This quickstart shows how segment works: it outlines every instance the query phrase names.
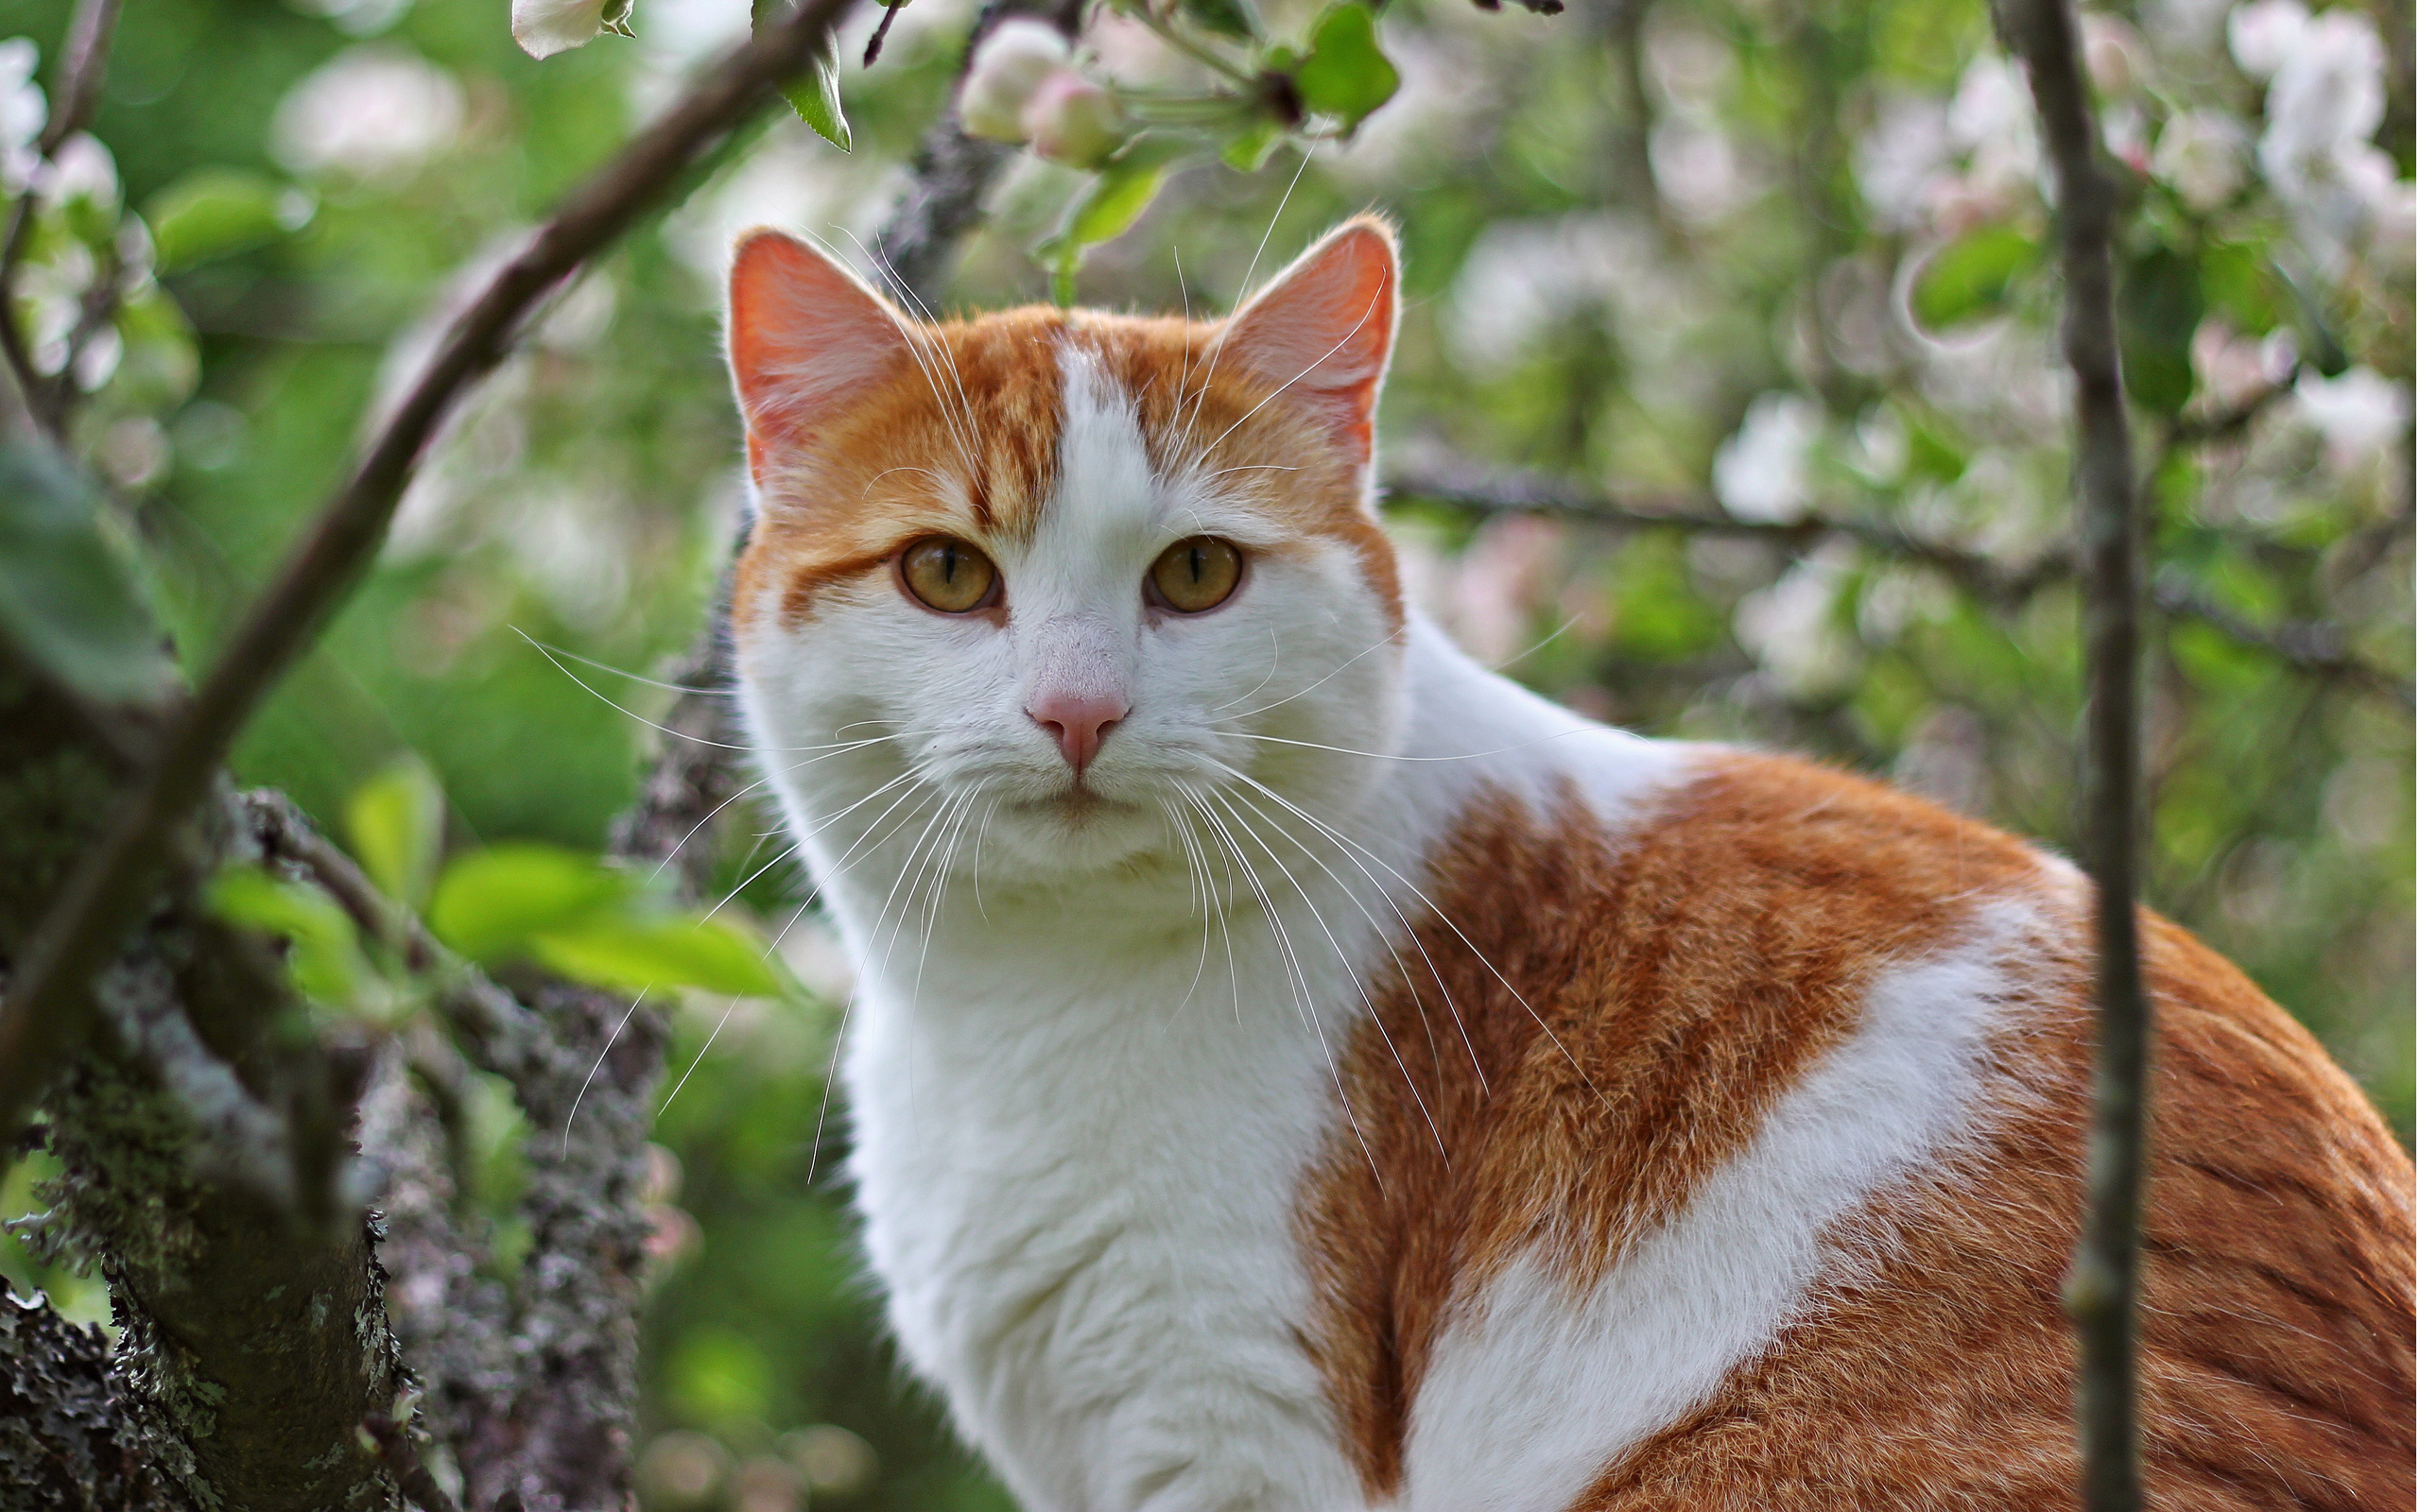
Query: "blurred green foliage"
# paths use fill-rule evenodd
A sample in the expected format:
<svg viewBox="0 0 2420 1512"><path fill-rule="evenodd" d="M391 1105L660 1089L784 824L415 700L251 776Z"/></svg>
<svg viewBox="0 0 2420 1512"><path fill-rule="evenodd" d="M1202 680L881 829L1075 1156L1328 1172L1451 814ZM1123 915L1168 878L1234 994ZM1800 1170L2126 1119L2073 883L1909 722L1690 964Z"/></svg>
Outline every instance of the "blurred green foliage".
<svg viewBox="0 0 2420 1512"><path fill-rule="evenodd" d="M1359 128L1312 156L1232 119L1182 153L1147 134L1095 174L1020 156L954 271L951 299L983 306L1049 297L1054 273L1090 304L1216 311L1342 215L1376 205L1402 225L1410 296L1382 423L1392 455L1461 455L1773 523L1814 512L1891 525L2015 572L2056 544L2066 520L2065 407L2031 129L1979 0L1626 0L1550 18L1408 0L1385 10L1201 1L1184 12L1215 37L1309 39L1298 83L1315 110ZM285 788L458 948L481 958L538 949L548 928L470 897L483 868L559 872L557 923L638 895L585 860L629 797L666 692L645 678L695 632L741 508L735 430L717 344L717 281L730 232L769 219L867 252L913 141L942 108L971 8L918 0L871 72L858 69L871 7L838 46L846 158L786 112L741 133L666 214L566 290L438 447L377 569L240 747L238 776ZM94 133L114 164L45 219L28 254L55 305L132 207L158 283L130 303L77 432L188 662L201 665L447 305L716 43L747 25L748 0L638 0L633 31L536 63L513 46L502 0L141 0L130 6ZM2377 142L2301 142L2264 112L2264 78L2229 49L2225 4L2147 0L2091 13L2110 148L2133 197L2121 286L2157 580L2256 625L2324 619L2407 687L2411 670L2411 84L2386 65ZM1646 730L1810 749L2072 850L2076 605L2063 586L2003 600L1835 536L1796 554L1768 541L1464 514L1409 501L1392 512L1416 594L1478 653L1584 712ZM655 1200L662 1257L647 1327L647 1482L654 1510L820 1502L877 1508L1006 1506L882 1343L839 1179L847 1116L826 1097L846 981L762 812L717 840L728 918L783 943L786 998L681 998ZM2411 1139L2413 741L2408 707L2304 672L2200 620L2164 621L2152 654L2152 902L2207 936L2322 1036ZM1137 92L1203 84L1131 16L1097 19L1081 66ZM509 1211L520 1123L492 1087L473 1110L479 1202ZM95 1317L100 1290L0 1244L0 1269ZM56 48L67 0L0 0L0 34ZM25 1213L41 1159L18 1163L0 1206ZM2258 400L2250 421L2203 439L2190 427ZM262 921L295 901L238 882ZM587 961L617 982L652 967Z"/></svg>

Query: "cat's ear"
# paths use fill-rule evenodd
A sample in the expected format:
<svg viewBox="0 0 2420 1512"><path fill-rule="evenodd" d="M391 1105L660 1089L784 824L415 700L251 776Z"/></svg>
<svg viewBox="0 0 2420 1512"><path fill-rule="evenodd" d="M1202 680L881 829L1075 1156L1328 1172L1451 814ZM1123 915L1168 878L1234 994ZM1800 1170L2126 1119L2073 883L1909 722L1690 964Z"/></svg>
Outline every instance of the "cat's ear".
<svg viewBox="0 0 2420 1512"><path fill-rule="evenodd" d="M1361 215L1332 231L1235 314L1220 346L1234 359L1286 387L1287 395L1310 411L1358 463L1371 458L1375 408L1397 327L1400 276L1396 236L1392 226L1374 215Z"/></svg>
<svg viewBox="0 0 2420 1512"><path fill-rule="evenodd" d="M746 426L750 466L760 482L772 461L811 444L819 431L912 355L901 315L851 270L808 245L773 230L762 229L746 233L737 244L730 278L727 335L731 368Z"/></svg>

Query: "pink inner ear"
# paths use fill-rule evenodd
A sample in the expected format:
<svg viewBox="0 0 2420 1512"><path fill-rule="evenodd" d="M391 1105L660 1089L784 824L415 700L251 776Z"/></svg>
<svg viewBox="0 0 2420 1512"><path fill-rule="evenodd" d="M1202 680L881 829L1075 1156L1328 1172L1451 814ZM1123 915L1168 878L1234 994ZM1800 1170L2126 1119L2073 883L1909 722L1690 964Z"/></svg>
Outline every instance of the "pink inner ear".
<svg viewBox="0 0 2420 1512"><path fill-rule="evenodd" d="M1376 402L1392 344L1397 318L1398 262L1392 234L1382 222L1365 216L1347 223L1312 248L1234 317L1223 348L1254 371L1287 386L1286 393L1323 423L1358 463L1370 459Z"/></svg>
<svg viewBox="0 0 2420 1512"><path fill-rule="evenodd" d="M908 339L896 313L852 273L823 254L786 235L768 230L751 232L739 243L731 274L728 334L731 366L747 426L751 470L760 474L771 455L810 444L818 431L908 353Z"/></svg>

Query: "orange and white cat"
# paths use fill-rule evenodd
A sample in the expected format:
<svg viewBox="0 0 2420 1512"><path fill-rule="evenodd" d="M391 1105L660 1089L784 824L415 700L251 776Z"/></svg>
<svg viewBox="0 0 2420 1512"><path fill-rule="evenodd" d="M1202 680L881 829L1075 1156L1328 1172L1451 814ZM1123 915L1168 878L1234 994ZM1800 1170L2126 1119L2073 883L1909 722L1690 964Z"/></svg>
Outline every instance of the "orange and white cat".
<svg viewBox="0 0 2420 1512"><path fill-rule="evenodd" d="M2071 1340L2057 1297L2076 1223L2088 1056L2086 884L2064 862L1917 800L1814 765L1602 729L1477 667L1408 607L1372 502L1373 420L1400 297L1392 232L1367 218L1340 227L1221 324L1033 308L938 324L908 318L815 249L768 231L740 243L728 332L758 508L732 603L749 729L814 879L863 967L844 1046L859 1206L899 1342L1022 1501L1036 1512L2052 1507L2072 1503ZM2160 1508L2412 1506L2413 1169L2361 1095L2289 1017L2184 932L2151 919L2146 948L2160 1019L2144 1319L2147 1478Z"/></svg>

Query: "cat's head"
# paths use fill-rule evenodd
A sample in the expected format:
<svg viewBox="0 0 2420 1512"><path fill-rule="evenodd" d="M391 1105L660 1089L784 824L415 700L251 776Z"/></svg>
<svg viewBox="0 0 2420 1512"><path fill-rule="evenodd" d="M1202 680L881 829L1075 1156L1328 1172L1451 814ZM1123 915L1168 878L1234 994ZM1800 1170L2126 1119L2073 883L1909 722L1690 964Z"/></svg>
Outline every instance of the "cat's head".
<svg viewBox="0 0 2420 1512"><path fill-rule="evenodd" d="M758 752L803 826L830 822L838 852L885 812L907 827L971 815L983 820L984 877L1095 870L1176 845L1170 816L1348 803L1373 764L1340 752L1383 752L1399 737L1404 611L1394 556L1372 507L1373 420L1397 319L1399 271L1392 229L1367 216L1338 228L1221 323L1036 307L937 323L911 318L819 250L769 230L741 239L732 274L728 338L757 512L735 578L732 617Z"/></svg>

